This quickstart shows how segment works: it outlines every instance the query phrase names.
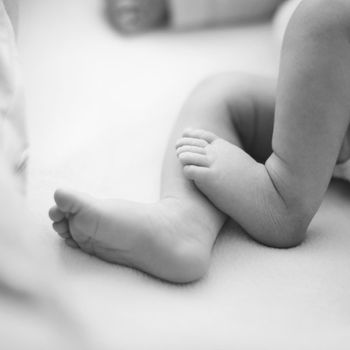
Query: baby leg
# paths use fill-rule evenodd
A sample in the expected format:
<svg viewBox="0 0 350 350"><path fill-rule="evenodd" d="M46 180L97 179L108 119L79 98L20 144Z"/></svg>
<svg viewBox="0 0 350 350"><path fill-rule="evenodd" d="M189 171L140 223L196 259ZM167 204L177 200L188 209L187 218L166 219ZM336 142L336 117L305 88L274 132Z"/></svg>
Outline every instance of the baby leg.
<svg viewBox="0 0 350 350"><path fill-rule="evenodd" d="M259 231L263 226L268 227L272 226L272 216L264 203L266 191L266 184L269 180L263 164L272 152L271 142L274 119L275 97L275 82L268 79L246 75L228 74L210 80L205 89L201 89L201 95L202 104L206 105L206 101L210 101L224 112L228 121L227 131L231 136L225 137L222 132L218 133L213 129L187 129L176 143L178 157L183 166L183 170L186 177L194 181L196 185L217 207L239 223L243 227L255 238L260 241L269 244L268 240ZM270 200L274 200L279 204L279 197L270 196ZM285 242L280 242L281 247ZM253 214L256 218L252 219Z"/></svg>
<svg viewBox="0 0 350 350"><path fill-rule="evenodd" d="M207 128L233 142L234 138L231 131L231 121L226 109L217 103L218 97L203 102L203 91L207 89L206 83L195 91L184 107L176 124L169 143L164 160L160 202L149 204L134 203L116 199L98 200L73 191L60 190L55 193L56 204L50 211L50 216L54 223L54 229L70 246L79 248L106 261L125 265L139 269L161 278L174 282L189 282L202 277L208 269L212 248L218 233L227 217L209 202L183 174L181 165L178 161L174 144L185 127Z"/></svg>
<svg viewBox="0 0 350 350"><path fill-rule="evenodd" d="M319 207L332 175L333 170L342 149L341 159L347 147L342 148L348 127L350 110L349 102L350 88L350 48L349 43L350 3L346 1L309 0L302 3L296 12L288 28L283 49L275 113L275 122L272 143L272 154L264 164L256 162L257 157L251 157L240 149L211 134L201 131L186 131L185 138L207 139L208 145L200 158L184 154L179 150L181 160L185 166L184 171L218 208L233 218L257 240L269 245L279 247L289 247L301 242L311 219ZM237 113L233 113L234 124L243 143L247 144L246 150L254 156L249 148L250 143L264 149L269 133L260 128L263 122L259 105L255 103L254 121L250 126L253 132L253 143L249 139ZM250 98L253 103L257 98L256 87L252 86ZM178 143L182 147L186 140L182 139ZM236 103L231 99L228 108Z"/></svg>

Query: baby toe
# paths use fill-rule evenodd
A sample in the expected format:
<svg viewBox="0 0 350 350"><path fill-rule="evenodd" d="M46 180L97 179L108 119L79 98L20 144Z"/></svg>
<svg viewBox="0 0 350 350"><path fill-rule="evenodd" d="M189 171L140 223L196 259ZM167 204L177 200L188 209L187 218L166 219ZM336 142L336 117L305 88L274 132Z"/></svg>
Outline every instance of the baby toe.
<svg viewBox="0 0 350 350"><path fill-rule="evenodd" d="M206 130L200 129L186 129L183 134L183 137L196 138L204 140L209 143L213 142L217 137L215 134Z"/></svg>
<svg viewBox="0 0 350 350"><path fill-rule="evenodd" d="M79 247L79 245L71 238L67 238L66 240L65 238L65 243L70 247L74 249L78 249Z"/></svg>
<svg viewBox="0 0 350 350"><path fill-rule="evenodd" d="M185 137L181 137L176 143L176 148L178 148L184 146L191 146L204 148L205 147L208 145L208 142L202 139Z"/></svg>
<svg viewBox="0 0 350 350"><path fill-rule="evenodd" d="M65 220L63 220L59 222L54 222L52 226L53 226L53 228L56 232L59 235L63 238L65 239L71 237L70 233L69 232L69 226L67 221Z"/></svg>
<svg viewBox="0 0 350 350"><path fill-rule="evenodd" d="M49 211L49 216L52 221L57 222L62 221L65 217L65 215L57 206L53 206Z"/></svg>
<svg viewBox="0 0 350 350"><path fill-rule="evenodd" d="M74 191L68 190L64 190L60 189L55 192L54 197L57 206L61 212L65 213L65 215L73 214L77 214L81 209L90 204L91 198L81 193Z"/></svg>
<svg viewBox="0 0 350 350"><path fill-rule="evenodd" d="M207 167L209 166L209 162L208 158L204 155L196 153L186 152L179 154L178 158L184 166L187 165L194 165L203 167Z"/></svg>
<svg viewBox="0 0 350 350"><path fill-rule="evenodd" d="M177 153L178 155L182 153L188 152L200 154L205 155L206 153L206 149L202 147L194 146L184 145L186 146L181 146L178 148L177 149Z"/></svg>

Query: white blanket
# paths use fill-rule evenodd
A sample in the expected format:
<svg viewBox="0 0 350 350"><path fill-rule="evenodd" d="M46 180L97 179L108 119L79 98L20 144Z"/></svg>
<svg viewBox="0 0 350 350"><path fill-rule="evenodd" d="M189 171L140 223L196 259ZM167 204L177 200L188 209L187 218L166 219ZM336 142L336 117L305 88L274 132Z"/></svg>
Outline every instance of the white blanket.
<svg viewBox="0 0 350 350"><path fill-rule="evenodd" d="M350 349L350 187L343 182L333 185L309 230L307 239L302 246L289 250L270 249L256 243L230 225L220 234L208 276L199 283L185 286L169 285L130 269L111 265L65 246L54 233L47 217L54 189L60 186L68 186L103 197L123 197L131 200L150 201L157 199L161 161L169 132L184 99L197 82L209 75L226 70L242 70L266 75L275 74L279 55L274 47L272 31L269 25L232 29L219 29L186 34L160 32L129 39L121 37L106 24L101 13L102 0L26 0L23 5L20 44L26 82L31 145L31 158L28 201L35 228L30 234L37 243L38 251L47 251L54 266L61 270L65 301L90 333L98 339L101 348L147 350L192 349L213 350Z"/></svg>

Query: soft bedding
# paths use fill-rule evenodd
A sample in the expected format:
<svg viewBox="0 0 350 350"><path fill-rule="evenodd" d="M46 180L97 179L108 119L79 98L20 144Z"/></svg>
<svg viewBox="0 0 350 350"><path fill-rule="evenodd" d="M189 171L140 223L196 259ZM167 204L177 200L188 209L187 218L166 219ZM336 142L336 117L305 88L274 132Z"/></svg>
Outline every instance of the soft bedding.
<svg viewBox="0 0 350 350"><path fill-rule="evenodd" d="M23 3L20 43L20 50L26 84L31 152L29 171L28 203L34 228L27 233L37 245L38 253L47 252L49 261L46 269L60 269L64 301L89 333L97 340L100 349L187 349L220 350L329 349L346 350L350 347L350 185L344 182L333 183L320 210L311 224L306 241L299 248L284 250L267 248L253 241L231 223L226 226L216 244L211 268L206 278L195 284L180 286L167 284L130 269L111 265L64 246L53 232L47 217L54 189L61 186L68 186L103 197L123 197L131 200L150 201L157 199L161 162L168 134L183 100L196 83L207 76L221 71L240 70L266 75L276 75L278 58L272 27L268 24L185 33L157 32L133 38L121 37L110 28L102 16L102 0L28 0Z"/></svg>

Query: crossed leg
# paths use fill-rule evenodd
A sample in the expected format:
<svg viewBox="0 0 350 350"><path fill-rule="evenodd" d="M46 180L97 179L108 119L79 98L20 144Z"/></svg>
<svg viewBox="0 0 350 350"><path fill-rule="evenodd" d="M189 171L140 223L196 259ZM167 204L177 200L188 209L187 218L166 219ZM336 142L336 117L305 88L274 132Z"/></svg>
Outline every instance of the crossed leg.
<svg viewBox="0 0 350 350"><path fill-rule="evenodd" d="M267 116L273 115L274 101L274 84L264 79L241 76L227 76L210 79L199 86L190 97L181 112L172 134L164 160L161 193L161 197L158 203L146 205L113 199L107 200L98 200L83 194L65 190L58 190L55 195L56 205L50 211L50 216L54 223L54 228L66 241L68 245L80 248L86 252L108 261L134 267L173 282L189 282L197 279L207 272L211 251L218 233L226 219L226 215L213 206L184 175L176 153L175 144L185 127L205 128L210 130L233 143L240 144L233 127L231 114L222 102L234 86L236 94L236 106L245 114L252 114L253 110L248 99L250 86L259 86L255 91L261 103L261 113ZM242 92L241 87L244 79L247 90ZM263 153L268 153L269 145Z"/></svg>
<svg viewBox="0 0 350 350"><path fill-rule="evenodd" d="M247 152L206 130L187 130L177 144L179 158L183 165L185 175L194 181L199 189L221 210L240 224L249 234L262 243L276 247L287 247L299 244L303 239L310 221L319 207L323 198L337 161L343 161L350 158L348 129L350 113L350 2L341 0L333 2L318 0L303 2L291 20L284 44L276 104L274 132L272 140L272 154L264 164L257 162L253 152L246 148ZM254 131L253 148L265 148L264 144L267 140L266 127L262 128L261 116L257 112L250 128ZM244 144L249 140L242 127L242 116L235 114L235 127ZM229 108L235 101L231 98L227 104ZM246 113L243 118L252 116Z"/></svg>
<svg viewBox="0 0 350 350"><path fill-rule="evenodd" d="M164 279L175 282L188 282L201 278L208 268L211 251L217 235L228 215L239 223L252 237L265 244L276 247L291 247L301 242L310 221L320 204L339 156L349 122L349 70L350 54L348 33L345 29L349 18L347 1L307 0L298 10L289 28L283 52L275 112L275 88L273 83L264 79L233 75L227 75L207 81L194 92L185 105L175 126L164 160L161 198L156 204L138 204L116 199L100 200L72 191L60 190L55 193L56 205L49 211L56 231L71 245L108 261L137 268ZM180 163L173 145L188 127L177 147Z"/></svg>
<svg viewBox="0 0 350 350"><path fill-rule="evenodd" d="M66 241L68 245L78 247L87 252L108 261L137 268L156 276L174 282L189 282L202 277L207 271L212 247L219 231L226 219L225 215L215 208L195 187L193 183L184 177L181 165L176 157L175 142L181 135L183 129L190 125L212 129L228 139L230 135L227 127L230 123L225 111L218 111L213 102L202 106L203 88L199 88L186 103L177 122L168 146L165 157L162 176L161 197L157 204L138 204L116 199L98 200L76 192L60 190L55 193L56 205L50 211L50 216L54 223L54 228Z"/></svg>

